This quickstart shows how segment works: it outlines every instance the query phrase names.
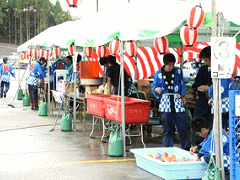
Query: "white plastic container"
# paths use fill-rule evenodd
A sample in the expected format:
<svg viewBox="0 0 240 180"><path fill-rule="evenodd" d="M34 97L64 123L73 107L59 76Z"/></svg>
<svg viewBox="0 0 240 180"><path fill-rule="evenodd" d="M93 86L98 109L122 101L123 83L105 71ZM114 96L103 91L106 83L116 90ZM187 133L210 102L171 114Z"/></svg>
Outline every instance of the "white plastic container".
<svg viewBox="0 0 240 180"><path fill-rule="evenodd" d="M147 148L135 149L131 149L131 152L135 154L136 162L137 166L151 173L164 179L170 180L183 179L201 179L205 170L206 170L208 164L202 161L180 162L163 162L159 160L152 158L147 155L148 154L156 155L160 153L166 152L170 155L171 154L175 154L177 158L178 159L187 158L192 159L193 157L194 156L189 153L189 151L183 150L179 148L173 147L170 147L166 148Z"/></svg>

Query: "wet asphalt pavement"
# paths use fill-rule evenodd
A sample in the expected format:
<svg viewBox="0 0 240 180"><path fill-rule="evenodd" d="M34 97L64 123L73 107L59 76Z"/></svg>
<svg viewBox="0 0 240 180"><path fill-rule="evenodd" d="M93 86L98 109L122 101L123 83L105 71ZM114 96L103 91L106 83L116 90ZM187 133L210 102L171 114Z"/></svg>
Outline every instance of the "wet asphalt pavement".
<svg viewBox="0 0 240 180"><path fill-rule="evenodd" d="M99 138L94 139L90 138L91 126L92 121L91 116L87 116L86 129L83 129L82 122L77 121L77 131L64 132L60 130L60 117L58 123L53 132L50 132L56 119L57 109L54 111L54 116L39 116L37 111L30 110L30 107L23 106L21 100L15 100L13 103L16 108L12 108L6 105L11 103L17 88L17 81L12 81L9 92L6 99L0 99L0 151L0 180L29 180L56 179L68 180L71 179L97 179L101 180L120 179L162 179L137 167L134 156L129 150L133 148L143 148L139 137L132 138L132 145L126 145L127 152L125 157L108 157L108 143L102 143ZM147 147L161 147L161 128L156 126L152 128L154 136L145 136L144 141ZM101 129L97 129L94 133L101 135Z"/></svg>

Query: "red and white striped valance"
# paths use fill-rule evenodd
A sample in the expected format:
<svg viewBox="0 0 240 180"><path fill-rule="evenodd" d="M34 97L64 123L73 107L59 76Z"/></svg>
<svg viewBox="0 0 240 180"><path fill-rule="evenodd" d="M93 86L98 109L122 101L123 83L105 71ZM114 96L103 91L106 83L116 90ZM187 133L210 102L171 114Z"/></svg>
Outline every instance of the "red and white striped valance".
<svg viewBox="0 0 240 180"><path fill-rule="evenodd" d="M152 76L162 67L163 63L163 55L158 54L154 47L138 47L137 54L137 76L136 74L137 79L141 79L148 78ZM188 61L194 59L198 59L200 51L205 47L210 45L211 44L205 42L201 43L197 42L191 47L184 47L183 58L184 61ZM127 54L124 57L124 67L131 77L133 77L134 73L135 66L134 58L130 58ZM240 44L236 44L236 60L234 70L240 70ZM176 58L178 64L179 62L180 64L181 60L179 54L181 54L181 49L175 49L169 48L167 53L173 53ZM90 61L98 61L98 57L95 51L90 59L89 57L88 60ZM104 68L100 66L99 75L100 77L104 77L103 76L104 71L103 70ZM119 55L115 56L117 57L118 62L120 62L120 57ZM108 57L109 53L107 50L107 55Z"/></svg>

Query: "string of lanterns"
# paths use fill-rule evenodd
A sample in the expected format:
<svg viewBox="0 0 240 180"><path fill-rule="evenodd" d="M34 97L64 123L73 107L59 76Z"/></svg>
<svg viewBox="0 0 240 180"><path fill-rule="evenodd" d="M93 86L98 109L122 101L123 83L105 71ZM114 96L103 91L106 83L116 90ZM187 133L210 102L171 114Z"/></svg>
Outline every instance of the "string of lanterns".
<svg viewBox="0 0 240 180"><path fill-rule="evenodd" d="M191 9L189 18L187 20L187 24L181 28L180 32L180 36L184 45L189 46L193 46L197 38L198 34L197 28L200 27L204 19L204 12L200 6L196 6Z"/></svg>

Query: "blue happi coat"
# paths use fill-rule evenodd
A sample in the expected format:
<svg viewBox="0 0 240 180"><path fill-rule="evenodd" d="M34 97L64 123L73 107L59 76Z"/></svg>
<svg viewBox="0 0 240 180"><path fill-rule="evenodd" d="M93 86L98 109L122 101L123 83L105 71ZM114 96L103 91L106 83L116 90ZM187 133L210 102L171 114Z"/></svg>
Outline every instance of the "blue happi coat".
<svg viewBox="0 0 240 180"><path fill-rule="evenodd" d="M6 82L8 82L9 84L10 80L10 76L11 74L14 78L15 77L15 73L13 68L11 64L7 63L5 63L1 65L0 70L1 81Z"/></svg>
<svg viewBox="0 0 240 180"><path fill-rule="evenodd" d="M231 85L232 79L230 78L228 79L221 79L221 90L220 88L221 96L221 101L222 103L221 108L223 113L229 112L229 90L231 90ZM208 93L209 93L212 100L213 100L213 86L212 84L209 88ZM212 108L211 110L213 114L214 112L214 105L212 102Z"/></svg>
<svg viewBox="0 0 240 180"><path fill-rule="evenodd" d="M166 84L165 84L162 72L162 69L161 69L156 72L152 86L152 91L154 95L157 99L161 99L159 106L159 112L171 112L170 99L170 95L167 88ZM181 112L185 112L185 109L181 99L181 97L185 95L187 91L186 90L185 82L184 82L182 70L180 68L176 67L174 67L174 81L173 85L174 103L175 111L176 113ZM155 88L159 86L162 90L162 94L159 94L155 92Z"/></svg>
<svg viewBox="0 0 240 180"><path fill-rule="evenodd" d="M37 79L40 78L41 78L41 79L45 77L46 75L45 70L46 72L46 66L40 66L42 65L38 62L33 62L30 69L30 72L28 80L28 84L30 85L37 86L38 84L38 83Z"/></svg>
<svg viewBox="0 0 240 180"><path fill-rule="evenodd" d="M72 82L74 82L75 75L73 71L73 64L72 64L68 67L67 71L68 69L68 72L66 76L67 81ZM76 82L79 83L80 82L79 73L77 70L76 74L77 72L76 76L77 78L76 77Z"/></svg>
<svg viewBox="0 0 240 180"><path fill-rule="evenodd" d="M198 145L202 147L201 148L199 151L199 155L200 157L204 155L208 155L210 156L213 151L214 153L214 149L213 147L214 143L213 138L213 131L210 131L209 135ZM224 129L222 129L223 152L224 166L224 167L228 169L230 165L229 148L229 137Z"/></svg>

